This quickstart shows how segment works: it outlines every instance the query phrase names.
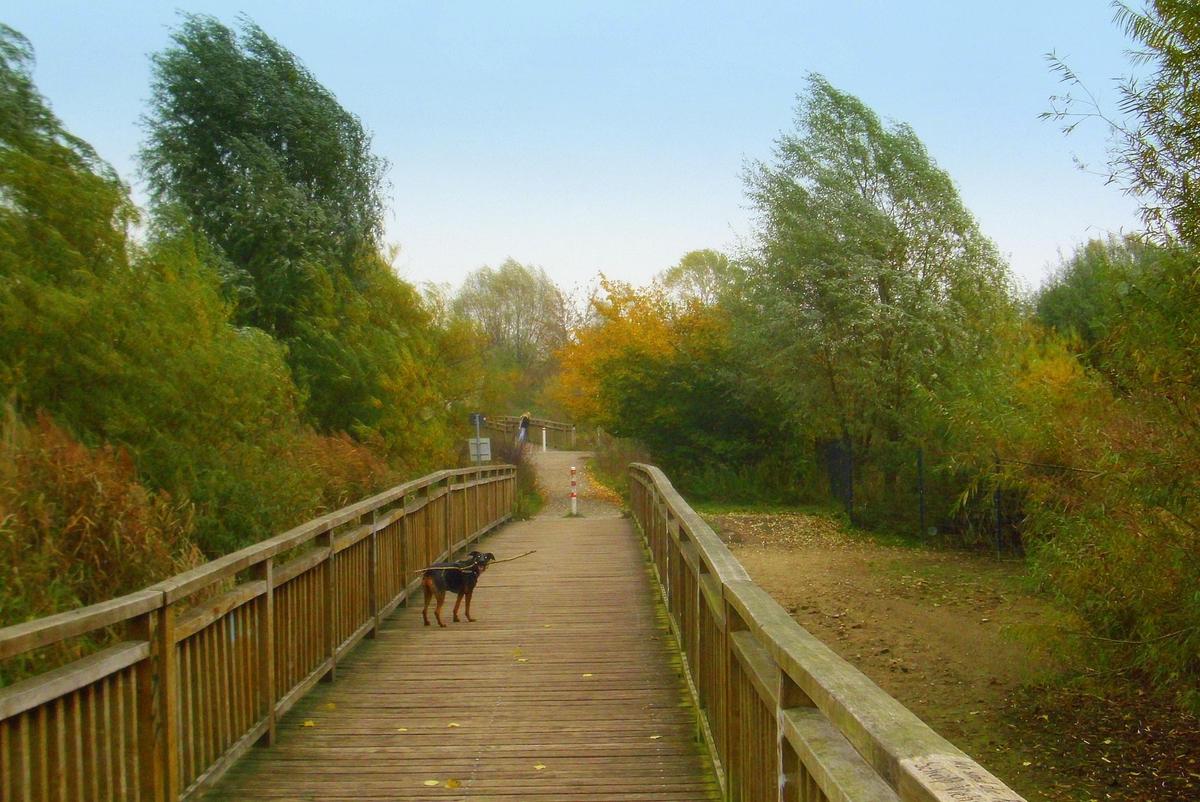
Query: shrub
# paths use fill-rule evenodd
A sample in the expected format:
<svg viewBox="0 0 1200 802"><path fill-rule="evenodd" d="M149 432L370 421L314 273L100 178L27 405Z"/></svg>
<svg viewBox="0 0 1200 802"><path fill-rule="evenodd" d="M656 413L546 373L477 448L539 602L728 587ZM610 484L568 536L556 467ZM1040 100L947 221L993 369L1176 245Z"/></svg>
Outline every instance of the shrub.
<svg viewBox="0 0 1200 802"><path fill-rule="evenodd" d="M109 446L92 449L82 445L43 414L31 428L21 425L10 411L0 437L0 627L130 593L203 561L191 538L193 524L191 504L166 494L152 492L137 481L129 452ZM4 669L7 676L78 655L88 648L88 642L69 642Z"/></svg>
<svg viewBox="0 0 1200 802"><path fill-rule="evenodd" d="M524 520L534 517L546 502L543 493L538 484L535 470L525 448L506 438L494 438L492 440L493 460L516 466L516 488L513 511L513 519Z"/></svg>

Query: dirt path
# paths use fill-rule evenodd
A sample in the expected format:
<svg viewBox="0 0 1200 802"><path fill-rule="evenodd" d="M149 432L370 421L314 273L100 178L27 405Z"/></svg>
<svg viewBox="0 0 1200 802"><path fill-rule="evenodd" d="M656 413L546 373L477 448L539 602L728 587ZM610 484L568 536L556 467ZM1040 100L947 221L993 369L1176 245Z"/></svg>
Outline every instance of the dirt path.
<svg viewBox="0 0 1200 802"><path fill-rule="evenodd" d="M592 452L582 451L551 451L541 452L540 448L529 453L537 473L538 482L546 502L535 518L560 518L570 514L570 469L573 465L577 470L576 476L579 514L586 518L621 517L620 499L605 488L593 484L588 473L587 464Z"/></svg>

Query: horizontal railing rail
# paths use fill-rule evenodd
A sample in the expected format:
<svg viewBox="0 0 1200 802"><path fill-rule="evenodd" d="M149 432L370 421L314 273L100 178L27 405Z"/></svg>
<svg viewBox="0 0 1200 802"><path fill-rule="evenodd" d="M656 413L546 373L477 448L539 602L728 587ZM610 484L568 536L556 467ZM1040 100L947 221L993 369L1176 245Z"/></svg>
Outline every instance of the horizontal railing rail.
<svg viewBox="0 0 1200 802"><path fill-rule="evenodd" d="M649 550L675 637L683 654L702 727L729 801L843 802L1023 802L1022 798L941 736L803 628L751 578L710 527L689 506L657 467L632 463L630 470L630 506Z"/></svg>
<svg viewBox="0 0 1200 802"><path fill-rule="evenodd" d="M376 636L381 620L420 585L414 571L459 551L511 516L515 469L506 465L441 471L404 484L132 594L73 611L0 629L0 661L109 627L124 633L124 640L82 659L0 689L0 800L174 800L193 796L210 785L255 742L273 742L278 719L321 679L334 679L339 661L362 639Z"/></svg>
<svg viewBox="0 0 1200 802"><path fill-rule="evenodd" d="M575 424L531 417L529 423L528 442L536 446L544 441L549 449L572 450L576 447L576 429ZM513 437L519 427L521 416L485 416L484 427L503 437Z"/></svg>

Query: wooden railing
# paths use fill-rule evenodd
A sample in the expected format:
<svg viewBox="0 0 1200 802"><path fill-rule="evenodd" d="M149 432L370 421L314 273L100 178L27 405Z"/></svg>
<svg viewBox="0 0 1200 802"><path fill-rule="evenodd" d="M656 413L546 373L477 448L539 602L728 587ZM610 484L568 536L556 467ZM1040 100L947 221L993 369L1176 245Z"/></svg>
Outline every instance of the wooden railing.
<svg viewBox="0 0 1200 802"><path fill-rule="evenodd" d="M574 424L535 418L530 418L527 442L539 448L542 443L544 432L547 448L573 451L576 447L576 430ZM520 416L488 415L485 420L485 427L496 436L514 438L520 422Z"/></svg>
<svg viewBox="0 0 1200 802"><path fill-rule="evenodd" d="M0 689L0 800L173 800L190 797L213 782L256 741L272 742L278 719L319 680L334 678L339 660L363 638L376 636L380 622L418 586L413 571L460 550L509 517L514 497L514 471L511 465L437 472L304 524L292 530L132 594L75 611L0 629L0 660L110 627L124 633L125 640L63 667Z"/></svg>
<svg viewBox="0 0 1200 802"><path fill-rule="evenodd" d="M1022 798L939 735L871 681L796 623L787 612L756 584L708 525L692 510L657 467L630 465L631 508L651 554L675 636L681 649L703 729L728 800L807 802L1023 802Z"/></svg>

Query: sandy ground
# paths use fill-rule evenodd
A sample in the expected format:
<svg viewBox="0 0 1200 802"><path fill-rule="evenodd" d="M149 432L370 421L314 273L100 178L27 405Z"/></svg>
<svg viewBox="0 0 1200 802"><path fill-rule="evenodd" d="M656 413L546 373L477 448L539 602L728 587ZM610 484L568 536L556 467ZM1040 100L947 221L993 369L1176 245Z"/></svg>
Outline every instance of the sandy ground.
<svg viewBox="0 0 1200 802"><path fill-rule="evenodd" d="M847 534L834 522L816 515L718 515L712 521L753 578L794 615L795 619L938 731L1030 799L1046 799L1032 790L1040 782L1031 770L1035 745L1022 743L1003 718L1006 696L1021 684L1034 679L1054 662L1019 634L1048 621L1049 612L1044 604L1021 591L1017 566L967 554L887 546L870 539Z"/></svg>

